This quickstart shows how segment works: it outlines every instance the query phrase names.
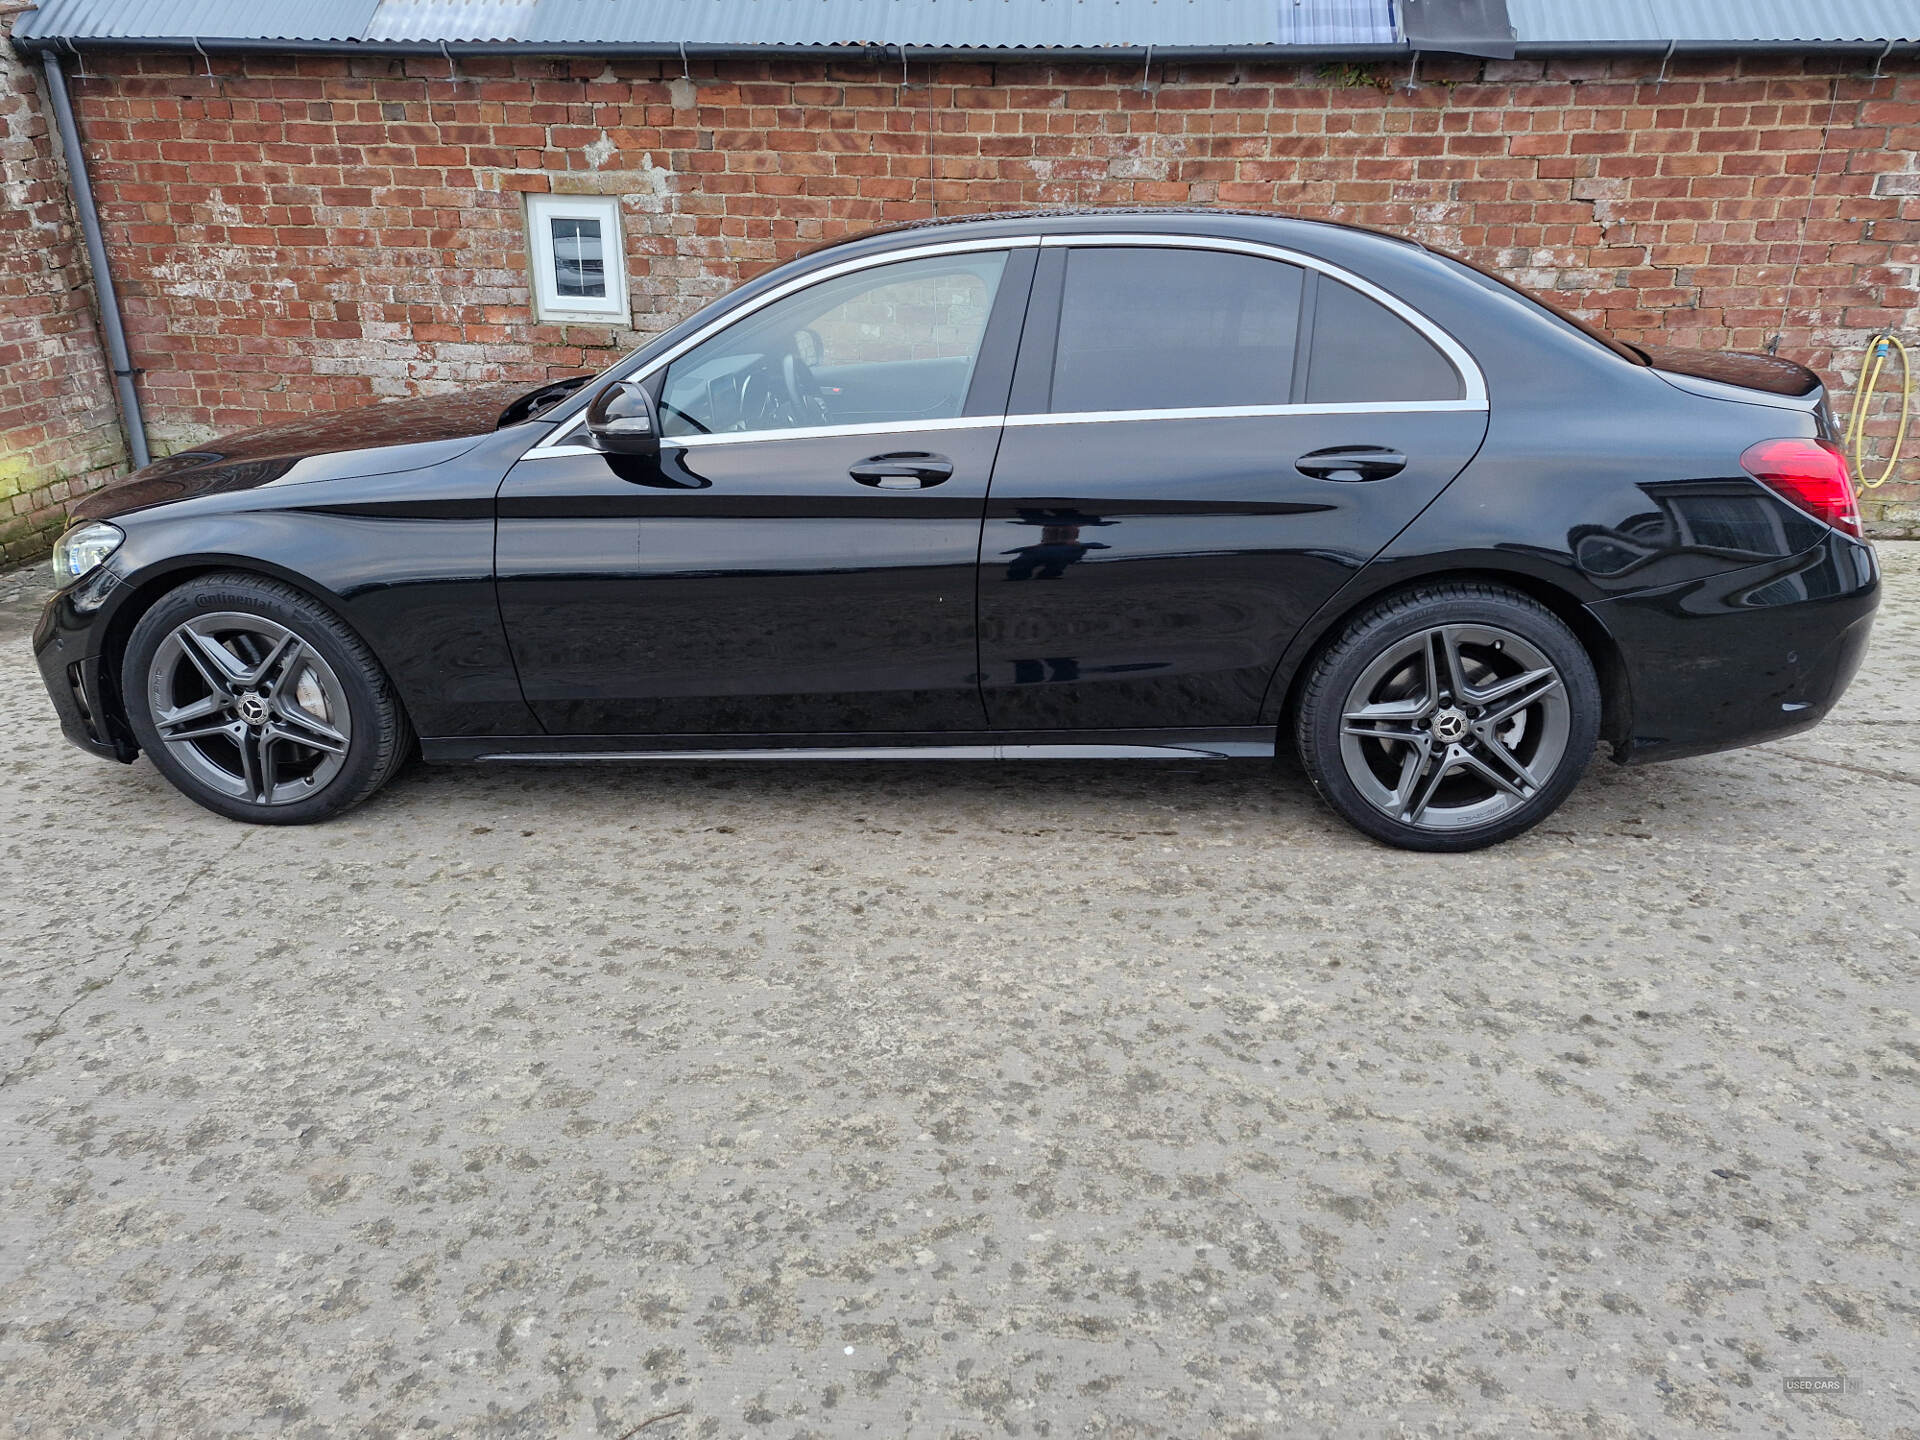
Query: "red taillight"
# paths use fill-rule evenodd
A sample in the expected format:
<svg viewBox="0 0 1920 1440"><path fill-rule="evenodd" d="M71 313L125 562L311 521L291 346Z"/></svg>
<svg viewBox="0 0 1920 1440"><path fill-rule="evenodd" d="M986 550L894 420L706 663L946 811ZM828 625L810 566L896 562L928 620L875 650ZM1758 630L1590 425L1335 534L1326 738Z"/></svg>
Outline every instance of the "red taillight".
<svg viewBox="0 0 1920 1440"><path fill-rule="evenodd" d="M1864 535L1844 452L1827 442L1803 438L1783 438L1758 442L1743 453L1740 463L1745 470L1804 511L1858 539Z"/></svg>

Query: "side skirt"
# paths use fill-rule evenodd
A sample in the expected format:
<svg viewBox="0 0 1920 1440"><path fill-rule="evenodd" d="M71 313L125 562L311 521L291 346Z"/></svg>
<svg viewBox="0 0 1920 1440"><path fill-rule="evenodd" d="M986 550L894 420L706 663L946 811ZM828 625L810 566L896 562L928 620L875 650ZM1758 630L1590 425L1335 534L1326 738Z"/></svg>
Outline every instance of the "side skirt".
<svg viewBox="0 0 1920 1440"><path fill-rule="evenodd" d="M980 761L1271 758L1275 752L1275 730L1265 726L1223 728L1113 731L819 735L509 736L422 738L422 757L432 763L572 763L592 761L679 761L683 762L889 760L976 760Z"/></svg>

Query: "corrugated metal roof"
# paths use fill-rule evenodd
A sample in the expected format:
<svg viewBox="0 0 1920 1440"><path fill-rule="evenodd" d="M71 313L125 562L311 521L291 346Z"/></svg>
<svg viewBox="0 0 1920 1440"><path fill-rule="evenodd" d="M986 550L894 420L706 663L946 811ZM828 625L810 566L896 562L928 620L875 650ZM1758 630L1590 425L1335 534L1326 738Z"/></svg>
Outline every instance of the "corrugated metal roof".
<svg viewBox="0 0 1920 1440"><path fill-rule="evenodd" d="M1317 0L1297 5L1288 0L945 0L619 0L536 0L522 33L513 37L566 44L684 42L690 45L901 45L932 48L1048 48L1083 49L1199 45L1285 44L1280 13L1287 12L1292 31L1303 34L1364 29L1369 18L1384 44L1393 40L1389 0ZM448 9L447 0L382 0L381 14L425 8Z"/></svg>
<svg viewBox="0 0 1920 1440"><path fill-rule="evenodd" d="M206 43L227 48L272 43L436 48L443 44L539 47L780 48L876 44L920 49L1241 51L1263 47L1401 47L1406 42L1392 0L44 0L15 23L17 41ZM1505 0L1516 43L1532 52L1607 45L1823 44L1920 43L1920 0Z"/></svg>
<svg viewBox="0 0 1920 1440"><path fill-rule="evenodd" d="M1637 42L1724 43L1820 43L1920 41L1920 4L1913 0L1577 0L1508 0L1509 16L1521 44L1613 44Z"/></svg>
<svg viewBox="0 0 1920 1440"><path fill-rule="evenodd" d="M531 23L540 0L409 0L405 3L381 0L363 37L368 40L411 40L461 42L517 40L540 31Z"/></svg>
<svg viewBox="0 0 1920 1440"><path fill-rule="evenodd" d="M295 41L349 41L361 38L380 0L174 0L41 0L37 10L24 13L16 25L16 35L75 39L186 38L245 34L248 38Z"/></svg>
<svg viewBox="0 0 1920 1440"><path fill-rule="evenodd" d="M1398 39L1392 5L1366 0L1321 0L1316 4L1289 3L1281 0L1278 15L1280 44L1310 46L1356 44L1391 44Z"/></svg>
<svg viewBox="0 0 1920 1440"><path fill-rule="evenodd" d="M300 40L466 44L764 46L890 45L934 49L1032 49L1191 48L1275 45L1392 45L1398 41L1391 0L270 0L44 0L15 27L19 38L108 39Z"/></svg>

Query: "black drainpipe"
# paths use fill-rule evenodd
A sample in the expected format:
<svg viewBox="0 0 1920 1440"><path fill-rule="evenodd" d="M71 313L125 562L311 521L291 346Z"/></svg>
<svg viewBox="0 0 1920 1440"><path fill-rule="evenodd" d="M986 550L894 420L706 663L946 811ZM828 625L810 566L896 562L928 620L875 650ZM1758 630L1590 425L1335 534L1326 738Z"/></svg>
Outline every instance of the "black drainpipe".
<svg viewBox="0 0 1920 1440"><path fill-rule="evenodd" d="M50 48L43 53L42 60L56 124L63 145L75 209L85 241L97 294L98 308L129 451L135 468L146 467L150 460L143 419L133 378L136 372L132 364L105 249L99 219L64 76L55 52Z"/></svg>

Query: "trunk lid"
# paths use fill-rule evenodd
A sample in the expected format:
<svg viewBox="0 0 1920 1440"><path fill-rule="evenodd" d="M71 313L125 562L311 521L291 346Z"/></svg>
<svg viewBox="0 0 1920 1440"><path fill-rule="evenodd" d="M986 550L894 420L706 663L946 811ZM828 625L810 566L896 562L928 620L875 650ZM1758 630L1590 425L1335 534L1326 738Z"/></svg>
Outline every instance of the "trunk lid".
<svg viewBox="0 0 1920 1440"><path fill-rule="evenodd" d="M1784 357L1755 353L1724 351L1699 351L1657 346L1639 346L1656 370L1816 403L1823 388L1821 378L1809 368Z"/></svg>
<svg viewBox="0 0 1920 1440"><path fill-rule="evenodd" d="M1690 350L1670 347L1638 346L1652 368L1672 385L1716 397L1792 407L1812 414L1819 438L1837 443L1839 434L1822 378L1809 367L1784 357L1750 352ZM1722 387L1753 393L1747 396L1729 395Z"/></svg>

